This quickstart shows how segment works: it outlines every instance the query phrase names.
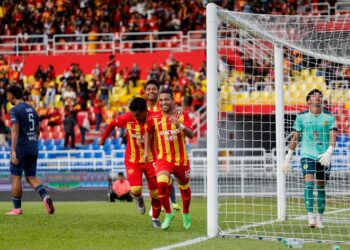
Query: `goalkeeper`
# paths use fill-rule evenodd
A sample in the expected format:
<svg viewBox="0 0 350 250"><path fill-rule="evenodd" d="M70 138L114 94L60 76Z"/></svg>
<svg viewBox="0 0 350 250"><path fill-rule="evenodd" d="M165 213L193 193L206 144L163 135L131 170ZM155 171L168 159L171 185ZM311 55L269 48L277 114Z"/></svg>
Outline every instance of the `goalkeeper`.
<svg viewBox="0 0 350 250"><path fill-rule="evenodd" d="M290 169L292 156L296 148L298 142L301 136L301 165L305 181L304 192L304 201L308 216L308 223L310 228L324 228L323 223L323 215L326 205L326 199L325 188L326 182L329 178L331 166L331 156L334 150L336 139L336 133L337 129L334 116L330 112L323 110L323 96L321 91L315 89L308 93L306 100L310 107L309 110L299 113L297 116L293 126L293 133L288 152L282 167L286 175ZM318 213L315 220L313 213L314 199L314 177L316 177L317 203Z"/></svg>

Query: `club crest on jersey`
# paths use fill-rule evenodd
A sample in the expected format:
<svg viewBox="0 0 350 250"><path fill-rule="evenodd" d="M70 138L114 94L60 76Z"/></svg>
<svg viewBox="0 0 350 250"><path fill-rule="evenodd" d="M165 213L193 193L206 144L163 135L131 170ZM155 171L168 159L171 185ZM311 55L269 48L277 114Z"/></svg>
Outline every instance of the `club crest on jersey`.
<svg viewBox="0 0 350 250"><path fill-rule="evenodd" d="M324 126L328 126L329 122L328 124L328 121L324 121Z"/></svg>
<svg viewBox="0 0 350 250"><path fill-rule="evenodd" d="M303 167L304 170L307 170L308 168L308 164L304 164Z"/></svg>
<svg viewBox="0 0 350 250"><path fill-rule="evenodd" d="M128 175L132 175L134 173L134 169L129 169L128 171Z"/></svg>

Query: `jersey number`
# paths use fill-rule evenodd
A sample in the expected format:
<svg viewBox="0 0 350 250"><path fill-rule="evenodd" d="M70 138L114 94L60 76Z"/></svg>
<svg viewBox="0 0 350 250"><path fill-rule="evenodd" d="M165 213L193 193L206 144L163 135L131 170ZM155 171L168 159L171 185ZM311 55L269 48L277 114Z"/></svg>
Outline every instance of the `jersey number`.
<svg viewBox="0 0 350 250"><path fill-rule="evenodd" d="M34 131L35 129L35 125L33 113L29 113L28 115L28 119L30 124L30 128L29 129L30 131Z"/></svg>

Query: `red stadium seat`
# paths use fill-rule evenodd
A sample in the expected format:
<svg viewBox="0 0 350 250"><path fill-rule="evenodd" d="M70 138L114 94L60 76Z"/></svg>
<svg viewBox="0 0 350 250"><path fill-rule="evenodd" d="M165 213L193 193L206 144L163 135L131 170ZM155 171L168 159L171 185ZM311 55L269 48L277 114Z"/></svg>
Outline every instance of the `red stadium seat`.
<svg viewBox="0 0 350 250"><path fill-rule="evenodd" d="M62 139L64 139L64 133L63 132L59 132L54 134L54 138L57 140Z"/></svg>

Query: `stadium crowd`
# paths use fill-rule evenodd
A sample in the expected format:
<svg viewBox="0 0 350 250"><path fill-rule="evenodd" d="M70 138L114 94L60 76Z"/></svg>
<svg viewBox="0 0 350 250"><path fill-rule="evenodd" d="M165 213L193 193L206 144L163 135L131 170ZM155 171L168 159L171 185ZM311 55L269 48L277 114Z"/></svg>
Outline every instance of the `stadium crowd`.
<svg viewBox="0 0 350 250"><path fill-rule="evenodd" d="M25 100L36 108L42 122L42 132L54 132L51 136L64 137L63 132L67 135L81 134L81 143L85 144L85 134L90 130L98 132L118 114L125 112L129 99L135 96L144 96L143 84L148 80L154 79L158 81L162 89L173 89L176 105L184 107L186 111L193 112L197 110L205 103L205 82L206 66L204 62L197 73L190 64L182 64L171 53L169 58L161 64L154 63L150 69L140 69L136 63L130 68L120 68L114 55L110 55L104 66L96 65L88 72L83 72L77 63L71 63L62 75L56 75L54 65L49 65L45 70L40 64L33 76L23 76L22 69L26 61L17 59L13 62L1 55L0 60L0 111L8 121L8 107L6 97L6 87L12 83L21 85L25 91ZM147 70L147 79L140 79L141 70ZM119 91L123 93L123 97L117 95ZM74 128L77 123L79 131ZM85 117L87 117L89 125L87 125Z"/></svg>
<svg viewBox="0 0 350 250"><path fill-rule="evenodd" d="M113 97L120 91L128 97L139 95L143 95L143 85L146 80L156 79L164 89L169 88L173 90L176 104L191 112L198 110L205 103L205 82L206 66L205 61L196 73L191 64L183 64L170 54L169 58L161 64L156 63L149 69L140 68L136 63L130 68L120 68L114 56L110 56L106 65L94 65L90 72L83 72L77 63L70 63L62 75L56 75L54 63L45 69L40 65L33 76L24 76L22 71L25 63L25 59L12 61L0 55L0 114L7 113L6 86L11 83L18 83L24 87L26 100L36 108L43 122L43 129L59 127L59 130L49 130L58 132L72 135L71 130L75 128L74 122L78 124L81 141L85 143L85 133L90 130L100 131L102 124L107 124L119 113L124 113L128 99ZM180 30L185 33L190 30L205 30L205 10L200 0L174 0L170 2L163 1L131 0L125 1L79 0L51 0L9 1L5 0L0 5L0 33L9 35L22 34L23 42L39 42L35 39L31 40L26 39L26 35L45 34L51 37L55 34L78 34L165 31L175 31ZM262 62L253 61L249 55L238 54L234 60L235 68L231 68L230 58L221 58L221 64L229 76L234 72L241 72L228 81L247 83L251 86L258 82L268 83L273 81L274 75L273 68L269 59ZM268 0L240 1L221 1L221 5L225 8L245 12L281 14L308 14L309 1L283 0L266 1ZM292 70L302 70L311 59L299 54L295 54L285 60L285 71L287 77ZM327 67L324 62L317 62L319 66L318 73L328 79L334 77L350 79L349 68L342 67L336 72L325 72L324 69L333 69L337 67ZM140 71L147 71L147 79L140 79ZM85 117L87 117L92 126L88 126Z"/></svg>
<svg viewBox="0 0 350 250"><path fill-rule="evenodd" d="M4 0L0 6L0 34L12 35L16 35L20 34L23 38L23 42L40 42L41 37L26 39L26 35L40 35L45 34L51 37L56 34L78 35L83 34L108 33L135 32L170 31L177 31L181 30L185 33L190 30L205 30L205 10L203 6L202 0L184 0L162 1L140 0L118 0L114 1L106 0L50 0L46 1L40 0L32 0L26 1L20 0L14 1ZM295 14L308 14L310 10L310 1L306 0L275 0L271 1L265 0L225 0L220 2L222 7L232 10L241 11L248 13L261 13L284 14L292 15ZM110 39L102 36L100 39ZM314 0L311 2L319 2Z"/></svg>

